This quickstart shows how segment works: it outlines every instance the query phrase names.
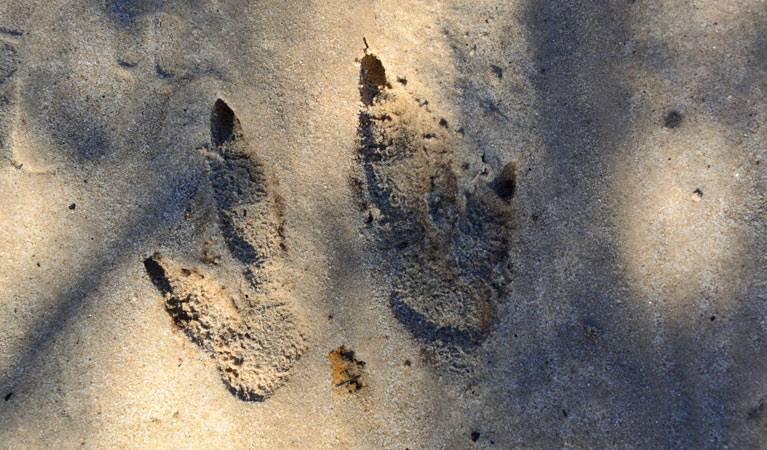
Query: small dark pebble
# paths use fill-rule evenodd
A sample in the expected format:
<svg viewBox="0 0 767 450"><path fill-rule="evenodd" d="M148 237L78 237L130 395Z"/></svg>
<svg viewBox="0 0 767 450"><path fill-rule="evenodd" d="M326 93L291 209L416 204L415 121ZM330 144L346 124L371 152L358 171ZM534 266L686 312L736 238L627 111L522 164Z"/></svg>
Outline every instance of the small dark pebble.
<svg viewBox="0 0 767 450"><path fill-rule="evenodd" d="M403 85L407 85L407 79L402 77L397 77L397 81Z"/></svg>
<svg viewBox="0 0 767 450"><path fill-rule="evenodd" d="M503 70L501 67L491 64L490 66L492 70L499 79L501 79L503 76Z"/></svg>
<svg viewBox="0 0 767 450"><path fill-rule="evenodd" d="M41 264L38 262L36 263L37 267L41 267Z"/></svg>
<svg viewBox="0 0 767 450"><path fill-rule="evenodd" d="M439 125L443 127L448 128L448 123L445 118L441 118L439 124Z"/></svg>
<svg viewBox="0 0 767 450"><path fill-rule="evenodd" d="M10 392L4 397L5 401L9 401L12 398L13 394L14 393Z"/></svg>
<svg viewBox="0 0 767 450"><path fill-rule="evenodd" d="M406 359L404 363L404 366L409 367L410 367L412 363L411 362L409 359Z"/></svg>
<svg viewBox="0 0 767 450"><path fill-rule="evenodd" d="M475 431L471 432L471 439L473 442L477 442L480 436L480 434L478 431Z"/></svg>
<svg viewBox="0 0 767 450"><path fill-rule="evenodd" d="M716 319L716 318L713 314L710 318L711 321L715 321Z"/></svg>
<svg viewBox="0 0 767 450"><path fill-rule="evenodd" d="M76 204L74 203L73 203L69 205L69 209L72 210L74 210L76 208Z"/></svg>
<svg viewBox="0 0 767 450"><path fill-rule="evenodd" d="M667 114L664 120L664 126L671 129L677 127L681 124L682 120L682 114L675 110L673 110Z"/></svg>
<svg viewBox="0 0 767 450"><path fill-rule="evenodd" d="M564 409L562 409L562 412L564 417L568 417L568 414L566 410Z"/></svg>
<svg viewBox="0 0 767 450"><path fill-rule="evenodd" d="M692 192L700 198L704 197L703 196L703 192L698 188L697 188Z"/></svg>

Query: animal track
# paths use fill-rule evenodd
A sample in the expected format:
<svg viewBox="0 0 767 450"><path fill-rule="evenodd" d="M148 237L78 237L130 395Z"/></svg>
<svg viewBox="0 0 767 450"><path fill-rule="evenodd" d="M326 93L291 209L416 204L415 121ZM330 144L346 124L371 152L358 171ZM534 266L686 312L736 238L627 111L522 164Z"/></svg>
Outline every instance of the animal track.
<svg viewBox="0 0 767 450"><path fill-rule="evenodd" d="M0 161L9 161L14 164L9 141L14 121L14 109L18 100L16 93L16 87L12 81L14 75L18 68L18 63L17 52L14 46L4 41L0 41Z"/></svg>
<svg viewBox="0 0 767 450"><path fill-rule="evenodd" d="M359 151L367 187L368 204L374 205L368 216L369 229L382 249L384 263L388 265L392 280L391 304L396 317L416 338L444 349L464 351L483 341L497 323L499 299L508 281L505 266L508 243L506 234L511 222L512 212L509 203L514 194L516 183L516 166L511 162L502 169L494 181L461 182L470 177L467 163L460 169L453 148L459 144L460 134L451 130L445 120L435 117L403 87L387 82L383 66L375 55L366 55L361 66L361 97L365 107L360 114L359 132L361 143Z"/></svg>
<svg viewBox="0 0 767 450"><path fill-rule="evenodd" d="M253 277L254 285L265 281L258 278L258 270L267 259L284 251L285 247L283 238L284 230L283 205L280 198L269 194L266 189L267 182L261 164L249 155L242 138L242 130L239 122L234 113L224 101L219 99L215 103L211 116L211 131L213 151L208 154L209 177L219 212L220 226L226 243L232 255L248 268L249 277Z"/></svg>
<svg viewBox="0 0 767 450"><path fill-rule="evenodd" d="M18 66L17 53L15 47L9 43L0 40L0 85L4 84L16 71Z"/></svg>
<svg viewBox="0 0 767 450"><path fill-rule="evenodd" d="M271 295L260 294L248 289L231 291L215 282L203 268L181 266L156 254L144 261L147 272L155 285L164 295L166 309L176 323L190 339L207 352L215 361L222 379L232 393L244 400L261 401L269 397L287 378L292 367L305 349L305 342L289 302Z"/></svg>
<svg viewBox="0 0 767 450"><path fill-rule="evenodd" d="M207 155L209 180L218 211L220 229L229 252L250 284L247 288L228 289L216 280L203 267L183 266L158 254L146 259L144 265L152 281L164 296L166 309L178 326L214 359L224 382L232 393L244 400L261 401L269 397L288 377L290 370L306 348L306 342L290 294L274 283L274 274L280 270L279 257L287 251L283 239L284 220L281 200L271 193L262 165L249 153L238 119L226 103L220 99L215 102L211 116L211 150ZM201 260L212 265L222 265L221 258L215 255L208 241L201 250Z"/></svg>

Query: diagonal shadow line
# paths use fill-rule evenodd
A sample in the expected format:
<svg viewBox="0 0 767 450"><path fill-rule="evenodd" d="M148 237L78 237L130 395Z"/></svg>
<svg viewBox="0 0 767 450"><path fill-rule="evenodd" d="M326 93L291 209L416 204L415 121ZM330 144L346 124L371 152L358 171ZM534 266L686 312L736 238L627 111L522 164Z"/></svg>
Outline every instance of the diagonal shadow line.
<svg viewBox="0 0 767 450"><path fill-rule="evenodd" d="M536 92L534 107L539 113L539 124L546 148L547 161L571 188L561 196L567 207L565 219L570 229L599 230L604 219L599 211L599 202L603 194L590 186L626 137L630 120L629 114L611 114L611 105L627 105L631 94L624 82L627 74L613 62L622 57L613 53L613 47L603 45L589 50L598 38L611 42L624 42L628 39L630 18L619 5L590 2L575 7L548 0L536 0L529 3L525 18L533 47L533 59L539 70L530 80ZM590 244L587 234L556 233L550 248L592 249L592 255L576 255L580 263L575 276L587 280L561 293L577 316L596 321L612 335L599 352L592 345L573 346L572 335L580 330L561 333L553 343L553 350L566 362L574 350L582 354L576 361L592 364L603 363L611 369L612 388L608 407L631 411L643 422L659 421L667 426L657 428L652 435L633 430L634 438L651 446L697 441L692 429L685 430L683 424L693 406L687 398L660 394L671 392L685 382L672 371L656 371L657 357L652 350L631 345L632 337L623 331L633 328L632 323L650 322L626 316L628 311L617 308L606 293L615 292L613 286L627 286L627 281L622 274L610 269L619 265L612 231L607 231L608 241ZM582 92L572 89L572 85L585 87Z"/></svg>
<svg viewBox="0 0 767 450"><path fill-rule="evenodd" d="M570 322L573 326L561 330L550 339L539 339L512 360L512 366L533 372L517 376L517 382L535 391L550 389L567 364L607 366L612 383L610 408L622 409L650 426L655 420L665 425L655 429L652 434L633 428L634 437L649 446L701 442L688 420L694 416L694 401L688 396L661 395L681 388L686 382L682 373L656 368L659 359L653 350L630 344L637 337L628 332L638 324L651 322L637 317L626 317L627 311L615 306L606 293L622 292L615 287L628 285L623 275L613 269L620 266L610 227L601 213L600 192L592 187L592 180L597 179L626 135L630 119L627 115L610 115L610 105L625 105L632 94L622 81L626 78L622 69L609 63L621 57L610 53L611 48L592 47L597 38L606 42L624 42L627 37L630 18L617 5L592 2L577 5L551 0L531 0L524 9L521 20L528 33L532 59L537 72L527 77L534 90L533 108L537 113L537 125L544 144L543 169L555 174L560 185L531 185L523 187L537 205L556 203L559 216L554 220L542 217L540 226L526 229L535 234L525 237L530 249L521 249L519 276L513 283L550 284L557 292L556 300L568 305L572 312L569 316L540 318L545 322L553 320ZM465 118L473 118L473 110L494 93L476 80L478 71L461 37L448 35L459 71L462 96L457 103ZM556 255L568 249L577 249L573 278L584 280L574 286L556 275ZM592 341L583 338L580 325L611 337ZM592 243L590 233L571 233L572 230L601 230L606 240ZM558 386L568 396L582 396L575 383ZM476 148L483 149L483 136L469 137L476 140ZM642 339L651 340L651 330L640 330ZM490 162L502 161L505 155L491 155ZM531 308L526 315L540 314ZM523 176L520 185L531 182ZM604 435L605 443L613 437ZM536 321L533 316L523 321ZM646 317L650 312L640 311Z"/></svg>
<svg viewBox="0 0 767 450"><path fill-rule="evenodd" d="M181 203L193 196L196 191L200 173L179 175L170 179L167 184L174 188L160 190L160 195L155 200L152 207L134 221L120 228L127 230L115 242L102 252L94 256L91 266L77 275L78 280L72 289L60 294L53 310L41 317L22 339L28 343L16 359L16 366L27 370L41 360L49 349L50 343L60 335L67 333L73 324L79 319L82 308L92 299L89 294L97 289L118 267L129 262L134 253L133 245L147 240L168 226L167 224L180 216L184 210ZM25 374L21 373L0 377L0 387L6 391L13 389ZM175 211L175 215L168 217L163 215L170 211ZM136 259L137 265L142 260Z"/></svg>
<svg viewBox="0 0 767 450"><path fill-rule="evenodd" d="M736 353L738 339L748 339L748 331L733 326L733 336L723 342L732 348L722 355L705 347L721 345L722 341L693 329L692 322L660 324L660 331L642 329L644 320L612 305L608 294L616 293L612 286L628 286L623 273L610 268L620 266L616 249L616 239L609 227L614 227L607 218L606 239L596 245L587 243L588 237L578 233L553 233L554 238L538 250L549 260L556 249L594 249L590 255L580 254L574 278L586 280L563 292L562 299L578 315L601 324L612 336L601 354L572 344L573 333L564 331L549 346L541 346L541 353L554 352L565 362L573 353L581 353L584 362L605 362L612 372L612 395L627 400L607 405L618 410L618 404L649 425L661 423L651 434L640 428L631 429L631 436L648 445L702 447L733 441L731 404L741 396L743 388L727 381L696 377L689 365L714 365ZM621 66L632 67L632 58L598 42L624 42L639 39L630 32L634 20L627 8L615 3L589 2L575 6L549 0L537 0L529 3L524 18L530 37L533 58L538 70L528 78L535 90L535 107L546 153L546 161L571 189L561 194L566 228L598 231L605 214L599 211L600 191L592 188L591 183L604 170L609 170L609 160L616 157L632 119L624 106L632 95L625 81L631 74ZM654 333L665 333L665 343L646 349L634 347L632 336L622 330L638 326L645 339L654 339ZM734 81L733 90L748 93L742 88L756 83ZM740 128L728 117L721 122L730 129ZM651 69L658 72L668 70L668 61ZM731 294L724 294L725 302L735 301ZM640 311L639 316L652 316L653 311ZM641 300L629 294L632 304ZM546 185L532 191L546 192ZM712 88L703 86L702 91L710 93ZM709 440L708 432L718 440ZM697 384L703 378L707 385Z"/></svg>

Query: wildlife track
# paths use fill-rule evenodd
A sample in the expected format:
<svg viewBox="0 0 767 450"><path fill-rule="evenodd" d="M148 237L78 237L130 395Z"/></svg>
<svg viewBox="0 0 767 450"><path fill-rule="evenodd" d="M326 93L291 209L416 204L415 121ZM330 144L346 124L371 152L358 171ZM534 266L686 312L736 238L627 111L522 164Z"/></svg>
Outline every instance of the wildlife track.
<svg viewBox="0 0 767 450"><path fill-rule="evenodd" d="M182 264L156 253L145 260L144 265L151 280L165 298L165 307L176 325L214 360L224 383L233 394L246 401L263 401L286 381L291 370L306 348L306 339L302 332L304 326L295 309L292 295L277 282L281 261L287 251L283 238L284 223L282 202L272 191L273 186L244 139L239 120L227 104L219 98L214 105L211 115L211 147L206 155L211 192L218 211L219 228L232 258L227 260L232 267L221 267L235 280L241 272L248 283L224 283L214 279L214 273L201 264ZM211 257L204 248L201 261L214 265L221 263L217 257Z"/></svg>
<svg viewBox="0 0 767 450"><path fill-rule="evenodd" d="M453 356L466 352L485 340L498 321L498 304L508 282L506 260L512 216L511 202L516 185L516 168L513 162L500 169L494 179L483 179L468 163L459 161L456 149L461 145L462 133L450 129L446 120L432 114L424 101L419 101L406 91L402 79L393 86L387 77L381 61L369 53L362 59L360 93L364 107L359 116L359 152L366 188L364 204L370 205L367 228L381 252L381 266L386 267L391 283L391 305L395 316L414 337L434 347L441 354L446 354L450 364L460 364Z"/></svg>
<svg viewBox="0 0 767 450"><path fill-rule="evenodd" d="M229 289L217 283L203 267L184 266L155 254L144 261L147 272L155 285L164 296L166 309L178 327L213 358L223 381L230 391L243 400L262 401L270 396L288 378L290 370L301 355L306 346L289 299L273 295L260 294L250 289Z"/></svg>
<svg viewBox="0 0 767 450"><path fill-rule="evenodd" d="M16 110L18 101L17 88L13 80L14 76L18 69L19 63L16 47L10 43L0 40L0 164L4 164L8 162L18 167L18 164L14 161L12 151L10 145L10 138L15 120Z"/></svg>
<svg viewBox="0 0 767 450"><path fill-rule="evenodd" d="M246 266L248 277L256 288L266 282L262 272L266 261L283 254L286 250L284 239L284 209L282 199L272 193L262 165L251 155L243 138L240 124L234 113L224 101L220 99L215 102L211 115L211 133L213 150L207 153L208 173L214 197L218 206L220 227L225 241L233 257Z"/></svg>

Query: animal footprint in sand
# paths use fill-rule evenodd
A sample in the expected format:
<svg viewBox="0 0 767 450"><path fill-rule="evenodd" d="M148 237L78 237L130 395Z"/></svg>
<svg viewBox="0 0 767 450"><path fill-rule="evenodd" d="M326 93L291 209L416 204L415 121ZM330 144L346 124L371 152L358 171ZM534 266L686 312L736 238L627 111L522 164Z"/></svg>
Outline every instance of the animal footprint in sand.
<svg viewBox="0 0 767 450"><path fill-rule="evenodd" d="M176 324L194 342L207 352L215 361L223 381L231 392L243 400L260 401L270 396L287 378L292 367L302 354L305 344L289 300L273 295L260 294L248 289L229 290L219 284L202 268L187 268L156 254L144 261L147 272L155 285L164 295L166 309Z"/></svg>
<svg viewBox="0 0 767 450"><path fill-rule="evenodd" d="M248 276L256 286L265 281L261 273L267 260L285 251L284 234L283 204L281 198L266 190L267 182L262 165L249 154L247 145L243 139L241 126L234 113L224 101L219 99L215 103L211 116L211 131L213 151L208 153L208 173L214 196L218 206L220 227L225 241L232 255L246 266Z"/></svg>
<svg viewBox="0 0 767 450"><path fill-rule="evenodd" d="M19 164L14 160L10 145L10 138L14 122L18 99L17 92L18 88L13 81L14 75L18 69L19 63L16 48L9 43L0 40L0 165L8 162L19 168Z"/></svg>
<svg viewBox="0 0 767 450"><path fill-rule="evenodd" d="M365 107L360 113L359 137L361 142L359 152L367 188L366 203L373 205L368 216L369 229L382 249L382 263L392 275L391 303L395 316L416 338L442 348L467 350L484 340L498 321L498 303L508 279L505 264L508 247L507 233L513 216L510 203L516 184L516 169L513 162L500 170L494 181L477 181L465 163L460 167L453 149L460 144L461 134L450 129L445 119L438 119L429 110L426 102L417 100L405 90L403 81L393 86L387 79L383 65L376 56L368 54L361 61L361 97Z"/></svg>
<svg viewBox="0 0 767 450"><path fill-rule="evenodd" d="M234 279L241 270L248 280L246 288L226 286L215 280L205 268L179 264L156 253L143 262L148 274L165 298L166 309L178 326L215 361L223 381L231 392L244 400L261 401L269 397L288 377L291 369L306 348L306 341L290 294L274 283L279 267L279 258L286 250L283 240L284 223L281 200L270 193L262 165L249 153L239 122L234 113L223 100L218 100L214 106L211 118L212 151L208 152L209 178L217 207L221 232L231 254L242 265L230 273Z"/></svg>

